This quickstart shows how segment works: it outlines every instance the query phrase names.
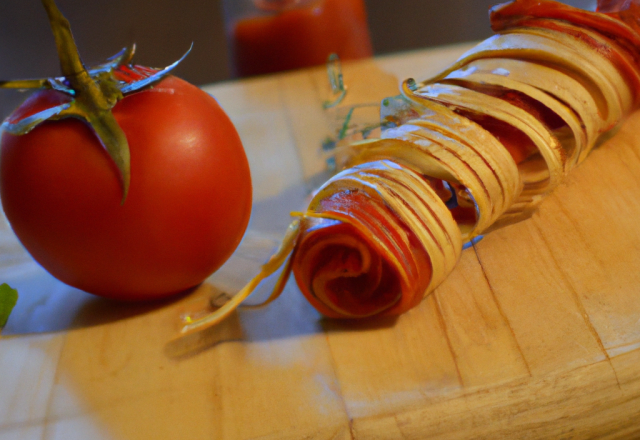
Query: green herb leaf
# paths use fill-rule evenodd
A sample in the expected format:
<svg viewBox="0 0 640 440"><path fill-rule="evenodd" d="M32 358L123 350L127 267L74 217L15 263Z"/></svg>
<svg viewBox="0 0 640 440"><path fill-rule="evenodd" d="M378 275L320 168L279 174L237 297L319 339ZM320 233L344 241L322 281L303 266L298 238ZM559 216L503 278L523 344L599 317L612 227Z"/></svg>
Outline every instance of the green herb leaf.
<svg viewBox="0 0 640 440"><path fill-rule="evenodd" d="M0 331L4 328L13 309L17 302L18 297L18 293L16 289L11 288L8 284L4 283L0 285Z"/></svg>
<svg viewBox="0 0 640 440"><path fill-rule="evenodd" d="M347 89L344 83L340 60L337 54L333 53L329 55L326 65L328 77L331 89L331 98L323 103L323 108L328 109L336 106L342 102L346 95Z"/></svg>

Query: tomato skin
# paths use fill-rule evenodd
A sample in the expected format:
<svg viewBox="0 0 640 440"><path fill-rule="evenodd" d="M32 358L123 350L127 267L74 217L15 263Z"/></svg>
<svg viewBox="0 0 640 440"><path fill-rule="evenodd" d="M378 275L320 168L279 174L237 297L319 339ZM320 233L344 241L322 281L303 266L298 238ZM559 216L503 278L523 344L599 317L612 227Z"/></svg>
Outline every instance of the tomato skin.
<svg viewBox="0 0 640 440"><path fill-rule="evenodd" d="M125 300L145 300L169 296L199 284L227 260L240 242L250 217L252 188L249 167L240 139L231 121L213 98L196 87L170 75L150 89L127 96L114 107L113 114L128 138L131 156L131 183L126 201L121 205L122 189L116 167L89 127L76 118L45 122L26 135L18 136L3 133L0 162L0 195L5 213L16 235L35 260L59 280L85 291L102 296ZM19 117L33 113L64 99L59 92L44 90L33 95L13 114Z"/></svg>

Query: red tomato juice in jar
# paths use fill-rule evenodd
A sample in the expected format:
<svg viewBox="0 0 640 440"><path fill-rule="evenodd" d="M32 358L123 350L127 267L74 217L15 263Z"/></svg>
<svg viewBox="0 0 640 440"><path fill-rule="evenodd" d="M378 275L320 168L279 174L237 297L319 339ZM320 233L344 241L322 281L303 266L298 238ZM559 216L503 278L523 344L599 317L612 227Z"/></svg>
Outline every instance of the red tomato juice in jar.
<svg viewBox="0 0 640 440"><path fill-rule="evenodd" d="M341 60L351 60L369 57L373 52L367 23L366 10L363 0L253 0L256 10L263 10L257 14L238 18L228 23L229 40L231 47L233 73L238 77L263 74L325 64L330 53L337 53Z"/></svg>

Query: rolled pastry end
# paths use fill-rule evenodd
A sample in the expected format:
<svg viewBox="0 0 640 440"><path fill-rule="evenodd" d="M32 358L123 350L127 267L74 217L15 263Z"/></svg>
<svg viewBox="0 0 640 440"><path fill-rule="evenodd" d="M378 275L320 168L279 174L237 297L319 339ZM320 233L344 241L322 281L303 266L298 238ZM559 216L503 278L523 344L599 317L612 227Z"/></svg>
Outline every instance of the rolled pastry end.
<svg viewBox="0 0 640 440"><path fill-rule="evenodd" d="M364 318L372 316L398 315L417 305L421 300L431 280L432 272L430 259L414 237L401 224L391 225L380 223L380 228L365 229L360 215L372 213L357 212L357 205L361 206L363 194L352 193L346 197L355 199L348 216L343 213L330 213L331 218L306 218L302 226L295 253L292 268L297 282L303 294L320 313L330 318ZM389 236L396 234L403 235L401 240Z"/></svg>

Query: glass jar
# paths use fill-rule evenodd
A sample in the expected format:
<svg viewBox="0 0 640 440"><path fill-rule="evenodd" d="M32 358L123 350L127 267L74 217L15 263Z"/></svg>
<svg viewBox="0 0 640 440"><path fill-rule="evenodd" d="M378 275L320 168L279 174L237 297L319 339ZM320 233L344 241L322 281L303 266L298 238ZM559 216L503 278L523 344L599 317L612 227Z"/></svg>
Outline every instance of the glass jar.
<svg viewBox="0 0 640 440"><path fill-rule="evenodd" d="M372 48L365 9L364 0L223 0L226 31L231 60L231 70L235 77L243 77L314 66L324 64L331 53L335 53L343 60L352 60L372 56Z"/></svg>

